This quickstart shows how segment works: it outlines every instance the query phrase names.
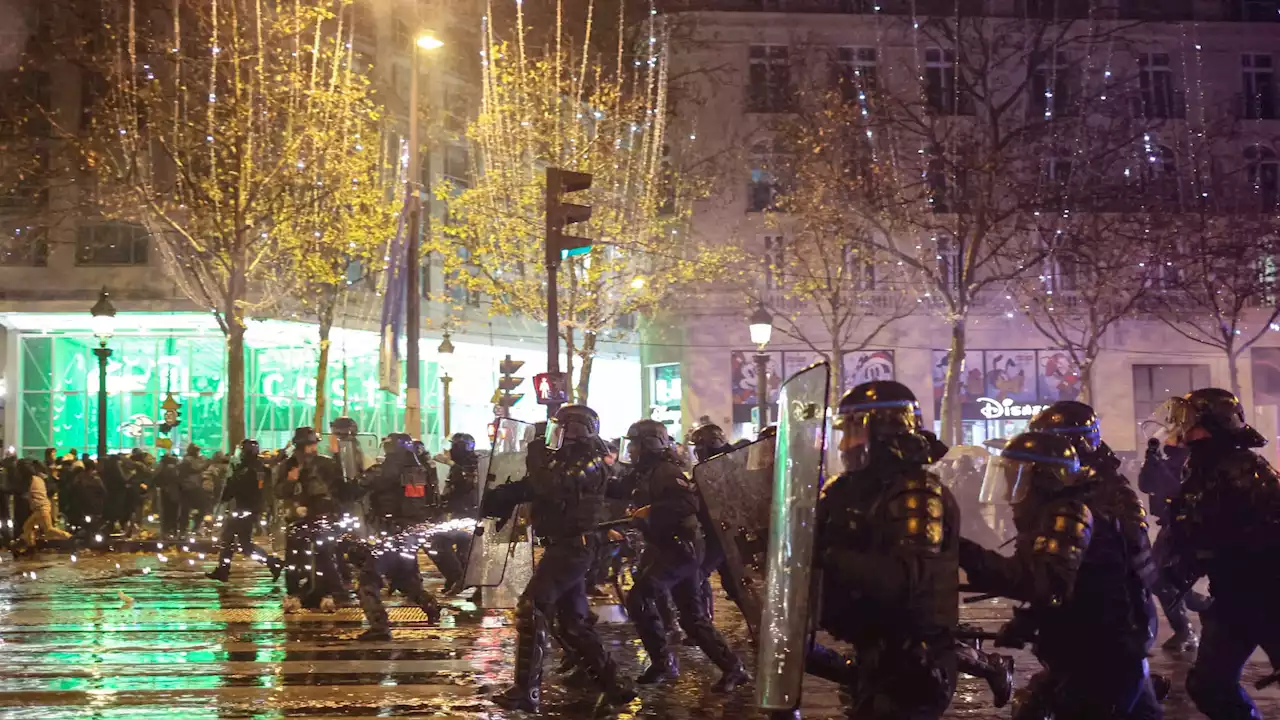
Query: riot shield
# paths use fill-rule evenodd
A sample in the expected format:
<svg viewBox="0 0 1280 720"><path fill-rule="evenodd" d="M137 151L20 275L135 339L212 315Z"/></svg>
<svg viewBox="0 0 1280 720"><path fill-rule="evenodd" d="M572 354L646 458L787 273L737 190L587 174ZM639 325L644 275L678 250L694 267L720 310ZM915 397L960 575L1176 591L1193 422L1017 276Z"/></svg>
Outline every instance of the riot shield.
<svg viewBox="0 0 1280 720"><path fill-rule="evenodd" d="M477 521L464 572L464 586L481 588L481 606L488 608L512 608L533 574L533 546L527 508L519 505L510 517L502 521L491 518L482 518ZM528 442L534 438L533 424L502 417L497 421L484 485L485 489L519 480L524 477Z"/></svg>
<svg viewBox="0 0 1280 720"><path fill-rule="evenodd" d="M799 706L806 651L811 634L812 604L817 598L815 564L817 507L824 475L828 427L827 404L830 371L827 363L818 363L789 378L781 387L778 402L779 421L775 452L771 514L766 556L767 571L760 624L758 648L757 702L766 710L789 711Z"/></svg>
<svg viewBox="0 0 1280 720"><path fill-rule="evenodd" d="M694 466L692 479L701 498L704 514L703 525L711 536L708 542L717 544L723 556L722 579L726 591L742 612L752 636L758 635L765 577L765 543L769 533L770 509L773 487L774 439L768 438L711 458Z"/></svg>

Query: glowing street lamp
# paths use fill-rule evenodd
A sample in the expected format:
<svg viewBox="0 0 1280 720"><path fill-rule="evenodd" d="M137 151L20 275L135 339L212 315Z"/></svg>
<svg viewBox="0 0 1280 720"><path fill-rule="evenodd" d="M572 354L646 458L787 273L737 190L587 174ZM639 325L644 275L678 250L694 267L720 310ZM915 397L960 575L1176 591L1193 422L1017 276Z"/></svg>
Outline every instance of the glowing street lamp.
<svg viewBox="0 0 1280 720"><path fill-rule="evenodd" d="M756 373L758 426L757 425L757 436L769 423L768 404L769 392L768 373L769 357L765 350L771 338L773 327L773 319L761 302L749 319L749 331L752 342L756 345L758 350L754 357Z"/></svg>
<svg viewBox="0 0 1280 720"><path fill-rule="evenodd" d="M446 440L452 436L451 429L451 409L450 386L452 379L448 372L453 360L454 348L450 338L450 333L446 331L440 344L437 349L438 356L438 362L443 372L441 379L443 387L443 432Z"/></svg>
<svg viewBox="0 0 1280 720"><path fill-rule="evenodd" d="M407 348L405 430L413 438L421 438L421 389L419 344L421 319L420 264L420 227L424 228L424 235L430 236L431 192L419 193L420 176L419 167L419 94L420 54L443 47L443 42L428 33L418 37L414 43L409 102L409 153L406 184L406 195L408 199L405 206L408 216L405 266L408 270L406 286L406 332ZM428 147L428 168L430 167Z"/></svg>
<svg viewBox="0 0 1280 720"><path fill-rule="evenodd" d="M107 456L107 367L112 351L107 345L114 331L116 310L110 301L108 290L104 286L98 300L90 310L92 330L99 342L99 347L93 351L98 360L97 455L99 463Z"/></svg>

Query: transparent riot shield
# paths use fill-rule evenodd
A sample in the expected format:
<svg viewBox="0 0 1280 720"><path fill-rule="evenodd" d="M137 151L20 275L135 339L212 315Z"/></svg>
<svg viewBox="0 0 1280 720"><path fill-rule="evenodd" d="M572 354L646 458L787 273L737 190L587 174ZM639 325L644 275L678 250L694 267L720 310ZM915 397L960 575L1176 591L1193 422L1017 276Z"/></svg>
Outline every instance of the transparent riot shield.
<svg viewBox="0 0 1280 720"><path fill-rule="evenodd" d="M464 586L481 588L481 606L488 608L512 608L533 574L533 543L527 508L521 506L516 508L511 517L503 519L482 518L477 521L464 572ZM536 436L532 424L507 418L497 420L485 480L481 485L486 489L522 479L525 475L528 443Z"/></svg>
<svg viewBox="0 0 1280 720"><path fill-rule="evenodd" d="M758 652L757 699L759 706L768 710L788 711L798 707L805 664L805 655L811 632L812 605L816 599L815 554L817 507L823 480L827 440L827 403L830 375L828 364L820 362L789 378L780 389L778 404L779 419L774 461L772 503L766 557L767 570L759 632Z"/></svg>
<svg viewBox="0 0 1280 720"><path fill-rule="evenodd" d="M774 440L770 437L694 465L693 478L706 515L703 524L711 536L708 541L717 545L724 558L721 574L725 590L741 610L753 636L758 635L765 577L765 546L769 533L771 499L773 490Z"/></svg>

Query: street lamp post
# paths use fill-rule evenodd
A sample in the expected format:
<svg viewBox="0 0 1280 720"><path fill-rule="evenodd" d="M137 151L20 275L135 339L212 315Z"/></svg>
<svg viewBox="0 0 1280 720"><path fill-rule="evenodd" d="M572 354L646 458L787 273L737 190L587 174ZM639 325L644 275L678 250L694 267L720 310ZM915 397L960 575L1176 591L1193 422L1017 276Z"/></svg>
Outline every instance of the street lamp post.
<svg viewBox="0 0 1280 720"><path fill-rule="evenodd" d="M771 338L772 330L772 317L761 303L749 319L749 331L752 342L757 345L757 352L754 356L756 374L758 423L757 430L757 437L769 423L768 404L769 388L768 375L769 357L765 350Z"/></svg>
<svg viewBox="0 0 1280 720"><path fill-rule="evenodd" d="M437 350L439 357L439 363L444 372L441 378L443 389L443 433L446 439L452 437L451 426L451 406L450 387L452 380L448 372L453 357L454 347L450 338L450 333L446 331Z"/></svg>
<svg viewBox="0 0 1280 720"><path fill-rule="evenodd" d="M409 106L409 153L406 183L408 217L406 251L407 258L406 309L406 332L407 350L405 431L413 438L421 437L421 388L419 347L421 316L420 267L420 227L425 227L425 234L430 234L430 193L425 194L426 207L423 213L419 173L419 91L420 51L434 50L442 46L442 42L430 35L423 35L415 41L413 51ZM431 158L428 153L428 170Z"/></svg>
<svg viewBox="0 0 1280 720"><path fill-rule="evenodd" d="M109 294L104 286L97 301L90 310L94 335L98 338L99 346L93 351L98 360L97 450L97 458L100 463L107 454L107 405L108 401L107 384L107 372L108 360L113 351L107 346L114 330L116 310L109 299Z"/></svg>

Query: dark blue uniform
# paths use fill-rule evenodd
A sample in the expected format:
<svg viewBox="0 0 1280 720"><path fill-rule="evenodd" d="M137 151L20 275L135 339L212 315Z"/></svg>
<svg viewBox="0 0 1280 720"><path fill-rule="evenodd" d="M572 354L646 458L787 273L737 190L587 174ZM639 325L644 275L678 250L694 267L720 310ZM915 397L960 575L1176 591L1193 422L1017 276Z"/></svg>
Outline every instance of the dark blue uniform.
<svg viewBox="0 0 1280 720"><path fill-rule="evenodd" d="M1031 698L1062 720L1092 720L1136 717L1135 708L1148 717L1140 702L1149 687L1145 657L1150 637L1150 601L1142 574L1143 550L1133 548L1131 534L1137 526L1130 520L1116 515L1115 489L1097 481L1085 486L1061 491L1057 497L1015 511L1019 532L1013 557L1004 557L968 541L962 541L960 561L973 588L1030 603L1002 633L1009 645L1034 640L1036 656L1047 670L1035 682Z"/></svg>
<svg viewBox="0 0 1280 720"><path fill-rule="evenodd" d="M1213 604L1201 614L1204 630L1196 661L1187 678L1187 690L1201 712L1213 720L1249 720L1262 717L1239 683L1242 669L1255 649L1261 645L1275 664L1280 655L1280 481L1271 465L1249 449L1262 443L1243 434L1203 438L1189 443L1190 453L1183 486L1171 506L1174 564L1167 570L1172 581L1183 590L1188 588L1200 577L1208 575Z"/></svg>
<svg viewBox="0 0 1280 720"><path fill-rule="evenodd" d="M441 500L444 519L454 520L475 519L477 514L478 478L478 457L473 454L454 457L455 464L450 468ZM445 594L452 594L463 590L464 560L468 555L473 532L469 529L456 529L433 533L430 539L429 556L445 579Z"/></svg>
<svg viewBox="0 0 1280 720"><path fill-rule="evenodd" d="M818 510L818 538L824 566L821 627L836 638L854 645L857 661L853 666L821 647L814 647L807 661L807 672L847 682L850 696L849 718L926 720L939 717L950 704L957 678L957 659L952 632L958 622L958 578L959 514L954 498L937 477L921 465L926 457L891 452L877 445L866 468L844 473L826 488Z"/></svg>
<svg viewBox="0 0 1280 720"><path fill-rule="evenodd" d="M515 611L517 644L514 686L495 699L501 704L531 710L538 709L544 654L548 642L549 618L557 617L561 637L595 680L619 696L632 697L619 684L618 669L588 619L589 609L584 580L595 558L598 540L595 526L600 522L610 477L601 445L593 439L572 443L543 457L529 456L529 476L494 488L485 493L483 513L488 517L509 518L517 504L531 503L533 529L546 546Z"/></svg>
<svg viewBox="0 0 1280 720"><path fill-rule="evenodd" d="M246 460L235 469L223 489L221 502L234 502L234 510L228 513L224 522L218 566L209 576L214 579L225 581L229 578L232 558L237 550L258 562L265 562L270 568L274 576L278 576L283 563L269 553L254 544L253 535L257 529L264 509L264 487L268 479L269 471L260 458L253 457Z"/></svg>
<svg viewBox="0 0 1280 720"><path fill-rule="evenodd" d="M686 635L726 674L716 689L728 690L747 679L741 662L711 623L704 594L706 543L698 518L699 498L676 458L668 453L637 467L634 505L650 508L642 525L646 542L633 587L626 600L627 609L652 664L640 682L655 682L676 673L675 659L667 645L667 636L660 608L669 594L679 612L679 622Z"/></svg>

